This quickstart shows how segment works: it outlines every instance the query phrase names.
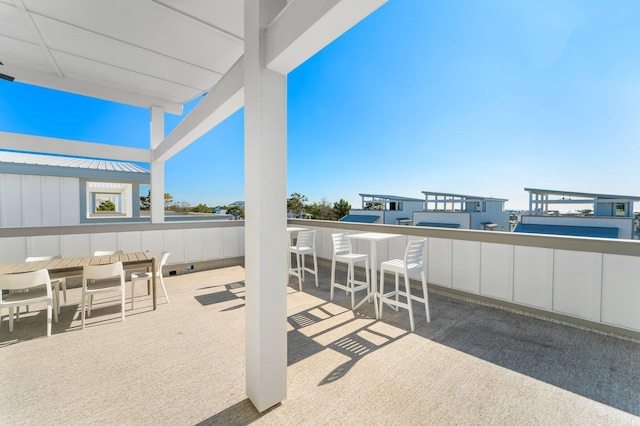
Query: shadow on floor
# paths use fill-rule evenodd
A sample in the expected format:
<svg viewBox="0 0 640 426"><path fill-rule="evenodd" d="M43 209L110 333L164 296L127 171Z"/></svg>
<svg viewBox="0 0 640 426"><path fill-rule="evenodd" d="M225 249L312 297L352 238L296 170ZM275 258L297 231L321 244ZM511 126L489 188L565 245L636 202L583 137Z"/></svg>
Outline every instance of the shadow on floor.
<svg viewBox="0 0 640 426"><path fill-rule="evenodd" d="M431 323L427 323L423 305L416 302L414 310L416 328L414 334L503 367L635 415L640 415L640 344L630 341L503 310L473 303L430 292ZM358 339L357 332L345 337L347 344L338 340L327 346L340 352L352 358L325 378L322 384L334 381L345 375L358 359L376 350L376 346ZM310 355L321 350L311 337L293 335L289 339L289 363L300 361L304 351ZM407 310L396 311L385 307L383 322L410 333ZM306 286L304 291L324 300L329 300L329 274L321 269L320 287ZM308 311L289 317L289 323L297 329L318 320ZM334 303L349 309L351 301L341 292L337 292ZM373 304L365 303L356 314L374 318ZM355 352L344 352L345 347ZM421 290L417 289L415 293L421 296Z"/></svg>
<svg viewBox="0 0 640 426"><path fill-rule="evenodd" d="M261 413L259 413L248 398L235 404L207 419L201 422L197 423L197 426L224 425L228 425L243 426L248 425L259 419L271 411L280 406L280 404L278 404Z"/></svg>

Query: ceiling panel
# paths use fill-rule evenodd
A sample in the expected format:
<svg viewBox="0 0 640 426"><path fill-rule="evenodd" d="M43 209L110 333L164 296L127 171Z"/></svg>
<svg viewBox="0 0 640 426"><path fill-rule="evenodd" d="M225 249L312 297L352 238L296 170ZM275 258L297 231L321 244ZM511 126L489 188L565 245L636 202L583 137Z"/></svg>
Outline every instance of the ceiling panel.
<svg viewBox="0 0 640 426"><path fill-rule="evenodd" d="M61 52L131 71L169 81L200 90L208 90L222 75L208 70L124 43L75 27L64 24L38 15L34 19L49 48L54 52Z"/></svg>
<svg viewBox="0 0 640 426"><path fill-rule="evenodd" d="M53 70L50 64L39 45L13 39L8 37L0 36L0 61L9 66L12 63L19 62L22 64L36 64L44 68Z"/></svg>
<svg viewBox="0 0 640 426"><path fill-rule="evenodd" d="M164 5L177 11L206 23L211 26L218 28L239 39L243 39L244 29L244 19L243 15L244 9L243 0L217 0L213 1L191 0L153 0L156 2Z"/></svg>
<svg viewBox="0 0 640 426"><path fill-rule="evenodd" d="M198 90L160 79L129 71L75 56L59 52L53 52L54 58L66 76L106 86L110 86L129 91L181 102L187 99L191 99L199 94Z"/></svg>
<svg viewBox="0 0 640 426"><path fill-rule="evenodd" d="M82 28L162 54L221 73L225 73L243 52L243 42L199 21L177 12L160 4L149 1L113 0L109 1L95 0L58 0L54 2L47 0L25 0L28 10Z"/></svg>
<svg viewBox="0 0 640 426"><path fill-rule="evenodd" d="M33 43L37 43L37 41L26 25L18 9L11 5L8 5L4 3L0 3L0 35L6 36L15 39Z"/></svg>

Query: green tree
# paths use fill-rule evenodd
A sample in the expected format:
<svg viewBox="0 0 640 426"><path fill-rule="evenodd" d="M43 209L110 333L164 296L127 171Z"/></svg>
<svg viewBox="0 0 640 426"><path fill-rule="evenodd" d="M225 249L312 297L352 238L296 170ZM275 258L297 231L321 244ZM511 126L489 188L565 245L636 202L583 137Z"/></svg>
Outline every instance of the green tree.
<svg viewBox="0 0 640 426"><path fill-rule="evenodd" d="M287 201L287 210L292 212L296 215L300 215L305 208L305 204L308 200L308 197L296 192L291 194L290 198Z"/></svg>
<svg viewBox="0 0 640 426"><path fill-rule="evenodd" d="M311 214L313 219L324 220L336 220L336 216L333 208L326 198L323 198L320 203L315 202L306 206L305 207L305 213Z"/></svg>
<svg viewBox="0 0 640 426"><path fill-rule="evenodd" d="M164 193L164 197L165 209L170 206L174 204L174 200L172 195L168 193Z"/></svg>
<svg viewBox="0 0 640 426"><path fill-rule="evenodd" d="M151 195L149 189L147 196L140 196L140 206L141 210L150 210L151 204ZM174 200L172 195L168 193L164 193L165 209L171 210L170 207L174 205Z"/></svg>
<svg viewBox="0 0 640 426"><path fill-rule="evenodd" d="M102 202L101 203L96 209L96 211L115 211L115 207L114 203L109 200L106 200Z"/></svg>
<svg viewBox="0 0 640 426"><path fill-rule="evenodd" d="M244 211L240 206L236 205L232 206L223 207L226 209L226 214L231 214L239 218L240 218L244 219L245 215L244 216Z"/></svg>
<svg viewBox="0 0 640 426"><path fill-rule="evenodd" d="M146 211L150 210L150 190L147 195L148 196L140 196L140 209L142 210L146 210Z"/></svg>
<svg viewBox="0 0 640 426"><path fill-rule="evenodd" d="M190 211L194 212L203 213L212 213L213 211L213 209L209 207L205 204L199 204L198 206L190 208Z"/></svg>
<svg viewBox="0 0 640 426"><path fill-rule="evenodd" d="M334 203L333 209L335 213L336 218L339 219L349 214L349 212L352 208L352 206L345 200L341 198L339 201Z"/></svg>

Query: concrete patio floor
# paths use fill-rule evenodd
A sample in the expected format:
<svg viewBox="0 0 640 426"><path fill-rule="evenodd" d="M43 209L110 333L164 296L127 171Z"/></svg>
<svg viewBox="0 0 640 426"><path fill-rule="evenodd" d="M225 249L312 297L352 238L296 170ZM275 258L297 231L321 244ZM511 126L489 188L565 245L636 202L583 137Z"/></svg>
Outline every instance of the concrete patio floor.
<svg viewBox="0 0 640 426"><path fill-rule="evenodd" d="M289 359L287 400L264 413L257 413L244 394L244 269L237 266L166 278L171 304L161 298L157 311L151 310L151 297L141 294L133 311L127 302L126 322L119 322L115 299L98 299L85 331L80 329L78 304L81 290L74 287L50 338L46 338L44 313L36 305L15 324L15 332L9 333L5 311L0 329L0 377L4 386L0 396L0 424L228 424L232 425L365 424L640 424L640 344L431 293L431 324L426 324L422 305L416 305L416 332L411 334L407 312L385 309L383 321L375 321L371 303L354 312L349 309L349 300L342 291L330 304L328 269L322 268L318 290L309 278L299 293L296 280L291 279L288 294Z"/></svg>

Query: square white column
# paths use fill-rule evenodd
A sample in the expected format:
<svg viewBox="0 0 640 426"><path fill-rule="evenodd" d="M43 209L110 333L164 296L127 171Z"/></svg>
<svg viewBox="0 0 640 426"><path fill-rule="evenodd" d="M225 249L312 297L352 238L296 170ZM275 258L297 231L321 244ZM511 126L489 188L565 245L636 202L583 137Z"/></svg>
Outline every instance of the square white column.
<svg viewBox="0 0 640 426"><path fill-rule="evenodd" d="M150 165L150 169L151 180L150 185L151 207L151 223L164 223L164 162L159 162L153 161ZM152 150L158 147L164 138L164 109L155 106L151 108L150 131L150 147Z"/></svg>
<svg viewBox="0 0 640 426"><path fill-rule="evenodd" d="M286 113L286 76L266 69L263 62L264 54L264 29L287 2L283 0L245 0L245 53L244 57L245 83L245 218L246 316L246 389L248 397L259 411L263 411L286 398L287 353L286 296L287 265L286 256L287 235L286 228L286 147L287 120Z"/></svg>

